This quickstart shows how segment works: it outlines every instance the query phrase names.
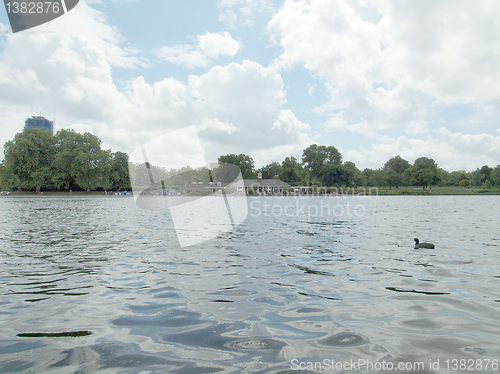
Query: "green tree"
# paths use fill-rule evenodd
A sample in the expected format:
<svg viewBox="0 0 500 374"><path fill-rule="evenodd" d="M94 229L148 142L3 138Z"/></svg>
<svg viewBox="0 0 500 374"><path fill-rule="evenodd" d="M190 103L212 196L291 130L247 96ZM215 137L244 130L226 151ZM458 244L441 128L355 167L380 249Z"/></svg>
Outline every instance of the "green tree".
<svg viewBox="0 0 500 374"><path fill-rule="evenodd" d="M75 149L76 154L71 166L71 172L77 184L89 192L93 189L100 187L109 187L109 154L105 151L101 150L101 140L88 132L81 135Z"/></svg>
<svg viewBox="0 0 500 374"><path fill-rule="evenodd" d="M47 131L36 129L29 129L17 134L13 140L5 143L4 150L4 181L12 185L10 187L24 188L29 190L33 189L37 194L43 188L52 187L53 161L55 156L54 139L51 134Z"/></svg>
<svg viewBox="0 0 500 374"><path fill-rule="evenodd" d="M493 172L493 168L489 167L486 165L485 165L481 167L480 172L481 176L480 178L480 182L483 183L489 180L490 180L490 177L492 170Z"/></svg>
<svg viewBox="0 0 500 374"><path fill-rule="evenodd" d="M428 185L436 184L439 180L438 175L438 167L434 160L426 157L421 157L416 159L413 166L405 170L404 175L403 173L405 183L409 185L421 185L424 189L428 187Z"/></svg>
<svg viewBox="0 0 500 374"><path fill-rule="evenodd" d="M224 183L231 183L237 179L241 170L238 166L232 163L221 163L219 158L219 166L211 171L213 178L213 182L215 183L219 182ZM242 174L242 178L245 179Z"/></svg>
<svg viewBox="0 0 500 374"><path fill-rule="evenodd" d="M500 186L500 165L497 165L492 171L490 175L492 184L497 187Z"/></svg>
<svg viewBox="0 0 500 374"><path fill-rule="evenodd" d="M401 157L402 156L396 155L398 156L393 157L387 161L384 165L382 169L385 173L385 181L389 186L391 190L394 185L397 189L403 182L403 172L411 166L409 162Z"/></svg>
<svg viewBox="0 0 500 374"><path fill-rule="evenodd" d="M363 182L362 184L366 186L373 186L371 177L374 172L374 170L373 169L365 168L361 173L362 179L363 177Z"/></svg>
<svg viewBox="0 0 500 374"><path fill-rule="evenodd" d="M286 157L281 166L281 172L279 176L282 181L289 183L295 184L301 182L301 168L298 163L296 158L292 156L293 157Z"/></svg>
<svg viewBox="0 0 500 374"><path fill-rule="evenodd" d="M265 179L272 179L277 177L278 178L282 171L282 166L277 162L273 162L256 171L262 173L262 178Z"/></svg>
<svg viewBox="0 0 500 374"><path fill-rule="evenodd" d="M475 186L482 186L482 184L488 180L490 180L490 182L491 175L494 171L494 169L487 166L488 165L483 165L480 169L478 168L473 173L472 171L470 181L471 179L471 184Z"/></svg>
<svg viewBox="0 0 500 374"><path fill-rule="evenodd" d="M437 172L437 177L436 181L439 186L444 186L448 184L448 180L450 179L450 173L448 172L442 168L438 167Z"/></svg>
<svg viewBox="0 0 500 374"><path fill-rule="evenodd" d="M471 185L476 186L480 186L481 184L481 173L479 168L472 172L471 171L471 176L470 181L471 179Z"/></svg>
<svg viewBox="0 0 500 374"><path fill-rule="evenodd" d="M370 174L369 179L370 185L380 187L380 186L384 186L388 184L387 175L385 171L381 169L376 169L378 170L373 170Z"/></svg>
<svg viewBox="0 0 500 374"><path fill-rule="evenodd" d="M73 189L76 187L73 169L74 160L78 153L79 148L83 142L82 135L72 130L60 129L55 136L55 144L54 144L56 153L54 159L54 173L52 177L52 181L57 188L62 188L65 190Z"/></svg>
<svg viewBox="0 0 500 374"><path fill-rule="evenodd" d="M409 162L401 157L402 156L396 155L398 156L393 157L387 161L384 165L383 170L387 170L386 171L390 170L398 174L402 174L405 170L411 166Z"/></svg>
<svg viewBox="0 0 500 374"><path fill-rule="evenodd" d="M243 179L250 179L255 177L254 168L254 160L250 156L243 154L236 155L234 154L227 154L229 155L220 156L218 160L219 165L224 163L236 165L241 171Z"/></svg>
<svg viewBox="0 0 500 374"><path fill-rule="evenodd" d="M399 186L403 184L403 175L402 173L398 173L393 170L385 170L385 179L391 190L394 185L394 187L399 188Z"/></svg>
<svg viewBox="0 0 500 374"><path fill-rule="evenodd" d="M332 163L326 163L321 169L319 178L323 185L330 187L340 185L344 182L345 172L341 165Z"/></svg>
<svg viewBox="0 0 500 374"><path fill-rule="evenodd" d="M467 179L463 179L458 183L459 185L460 186L464 188L469 187L470 183L471 182Z"/></svg>
<svg viewBox="0 0 500 374"><path fill-rule="evenodd" d="M128 155L122 152L117 151L116 153L111 153L109 158L110 162L110 173L111 189L121 190L130 188L129 165L129 159Z"/></svg>
<svg viewBox="0 0 500 374"><path fill-rule="evenodd" d="M481 187L484 189L491 189L492 187L491 183L489 179L486 180L486 181L482 183Z"/></svg>
<svg viewBox="0 0 500 374"><path fill-rule="evenodd" d="M322 169L328 164L337 165L341 165L342 161L342 157L340 152L333 146L323 146L325 145L318 146L317 144L313 144L307 148L303 152L302 161L305 166L310 172L312 176L321 179L321 175L325 174Z"/></svg>
<svg viewBox="0 0 500 374"><path fill-rule="evenodd" d="M447 185L454 186L458 186L462 180L467 179L468 181L468 178L466 176L466 172L464 171L453 171L448 174Z"/></svg>
<svg viewBox="0 0 500 374"><path fill-rule="evenodd" d="M354 163L350 161L345 161L347 162L344 162L341 168L342 172L342 176L341 179L344 184L345 182L345 185L349 187L349 186L353 187L362 184L362 180L361 173Z"/></svg>

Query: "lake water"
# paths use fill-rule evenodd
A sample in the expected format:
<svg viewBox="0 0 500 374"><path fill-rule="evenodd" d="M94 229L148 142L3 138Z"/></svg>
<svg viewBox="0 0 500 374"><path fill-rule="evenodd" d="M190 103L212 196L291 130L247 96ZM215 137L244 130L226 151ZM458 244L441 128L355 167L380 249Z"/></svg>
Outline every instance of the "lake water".
<svg viewBox="0 0 500 374"><path fill-rule="evenodd" d="M138 210L132 197L11 197L0 198L0 372L53 373L259 373L326 372L393 372L415 373L500 372L500 196L399 196L395 197L249 198L247 220L230 231L190 247L180 247L171 217L163 211ZM413 237L436 243L436 250L413 249Z"/></svg>

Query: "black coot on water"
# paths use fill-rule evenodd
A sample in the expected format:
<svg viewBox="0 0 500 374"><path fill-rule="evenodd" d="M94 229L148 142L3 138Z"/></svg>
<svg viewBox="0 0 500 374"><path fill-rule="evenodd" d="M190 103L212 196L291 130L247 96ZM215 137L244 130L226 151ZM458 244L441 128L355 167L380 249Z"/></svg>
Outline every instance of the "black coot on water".
<svg viewBox="0 0 500 374"><path fill-rule="evenodd" d="M415 247L413 248L417 249L421 248L434 249L435 247L435 245L431 243L427 243L427 242L420 243L418 238L414 238L415 243Z"/></svg>

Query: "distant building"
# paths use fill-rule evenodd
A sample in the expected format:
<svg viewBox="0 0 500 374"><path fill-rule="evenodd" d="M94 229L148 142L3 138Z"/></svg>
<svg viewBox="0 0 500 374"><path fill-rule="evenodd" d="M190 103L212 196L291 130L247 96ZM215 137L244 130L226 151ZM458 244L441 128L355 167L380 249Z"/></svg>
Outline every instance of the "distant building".
<svg viewBox="0 0 500 374"><path fill-rule="evenodd" d="M284 192L284 190L290 187L290 185L278 179L265 179L260 178L256 179L243 179L243 186L238 188L239 191L248 194L250 190L257 194L274 194L278 193L280 194Z"/></svg>
<svg viewBox="0 0 500 374"><path fill-rule="evenodd" d="M265 179L259 178L257 179L245 179L241 180L236 183L236 194L248 194L251 192L255 194L280 194L290 187L290 185L278 179ZM226 186L222 186L222 185L219 181L218 183L209 182L209 187L204 188L209 189L213 192L225 190ZM260 172L259 175L261 177ZM241 185L241 181L243 182Z"/></svg>
<svg viewBox="0 0 500 374"><path fill-rule="evenodd" d="M24 129L39 129L49 131L53 136L53 121L48 120L45 118L41 116L32 116L32 117L25 120L25 124Z"/></svg>

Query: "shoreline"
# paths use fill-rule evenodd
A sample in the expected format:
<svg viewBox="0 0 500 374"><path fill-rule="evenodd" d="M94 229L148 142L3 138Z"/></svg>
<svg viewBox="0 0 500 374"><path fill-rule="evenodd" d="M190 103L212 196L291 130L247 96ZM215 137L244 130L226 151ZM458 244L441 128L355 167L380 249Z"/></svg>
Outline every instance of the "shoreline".
<svg viewBox="0 0 500 374"><path fill-rule="evenodd" d="M371 197L394 196L420 196L424 197L431 196L489 196L500 195L500 191L479 191L458 193L433 191L428 193L422 192L391 192L381 191L376 194L355 194L351 193L341 194L301 194L279 195L266 195L262 194L248 195L235 195L229 194L225 197L246 197L250 198L259 197L338 197ZM106 195L101 192L72 192L71 194L67 192L45 192L39 195L32 192L17 192L6 195L0 195L0 198L30 198L34 197L39 198L62 197L68 198L75 197L81 197L90 198L103 197L108 198L133 197L133 194L122 195L106 194ZM210 196L215 197L223 197L220 194L216 195L189 195L165 196L171 198L178 197L196 197L201 198ZM153 197L157 197L161 195L154 195Z"/></svg>

